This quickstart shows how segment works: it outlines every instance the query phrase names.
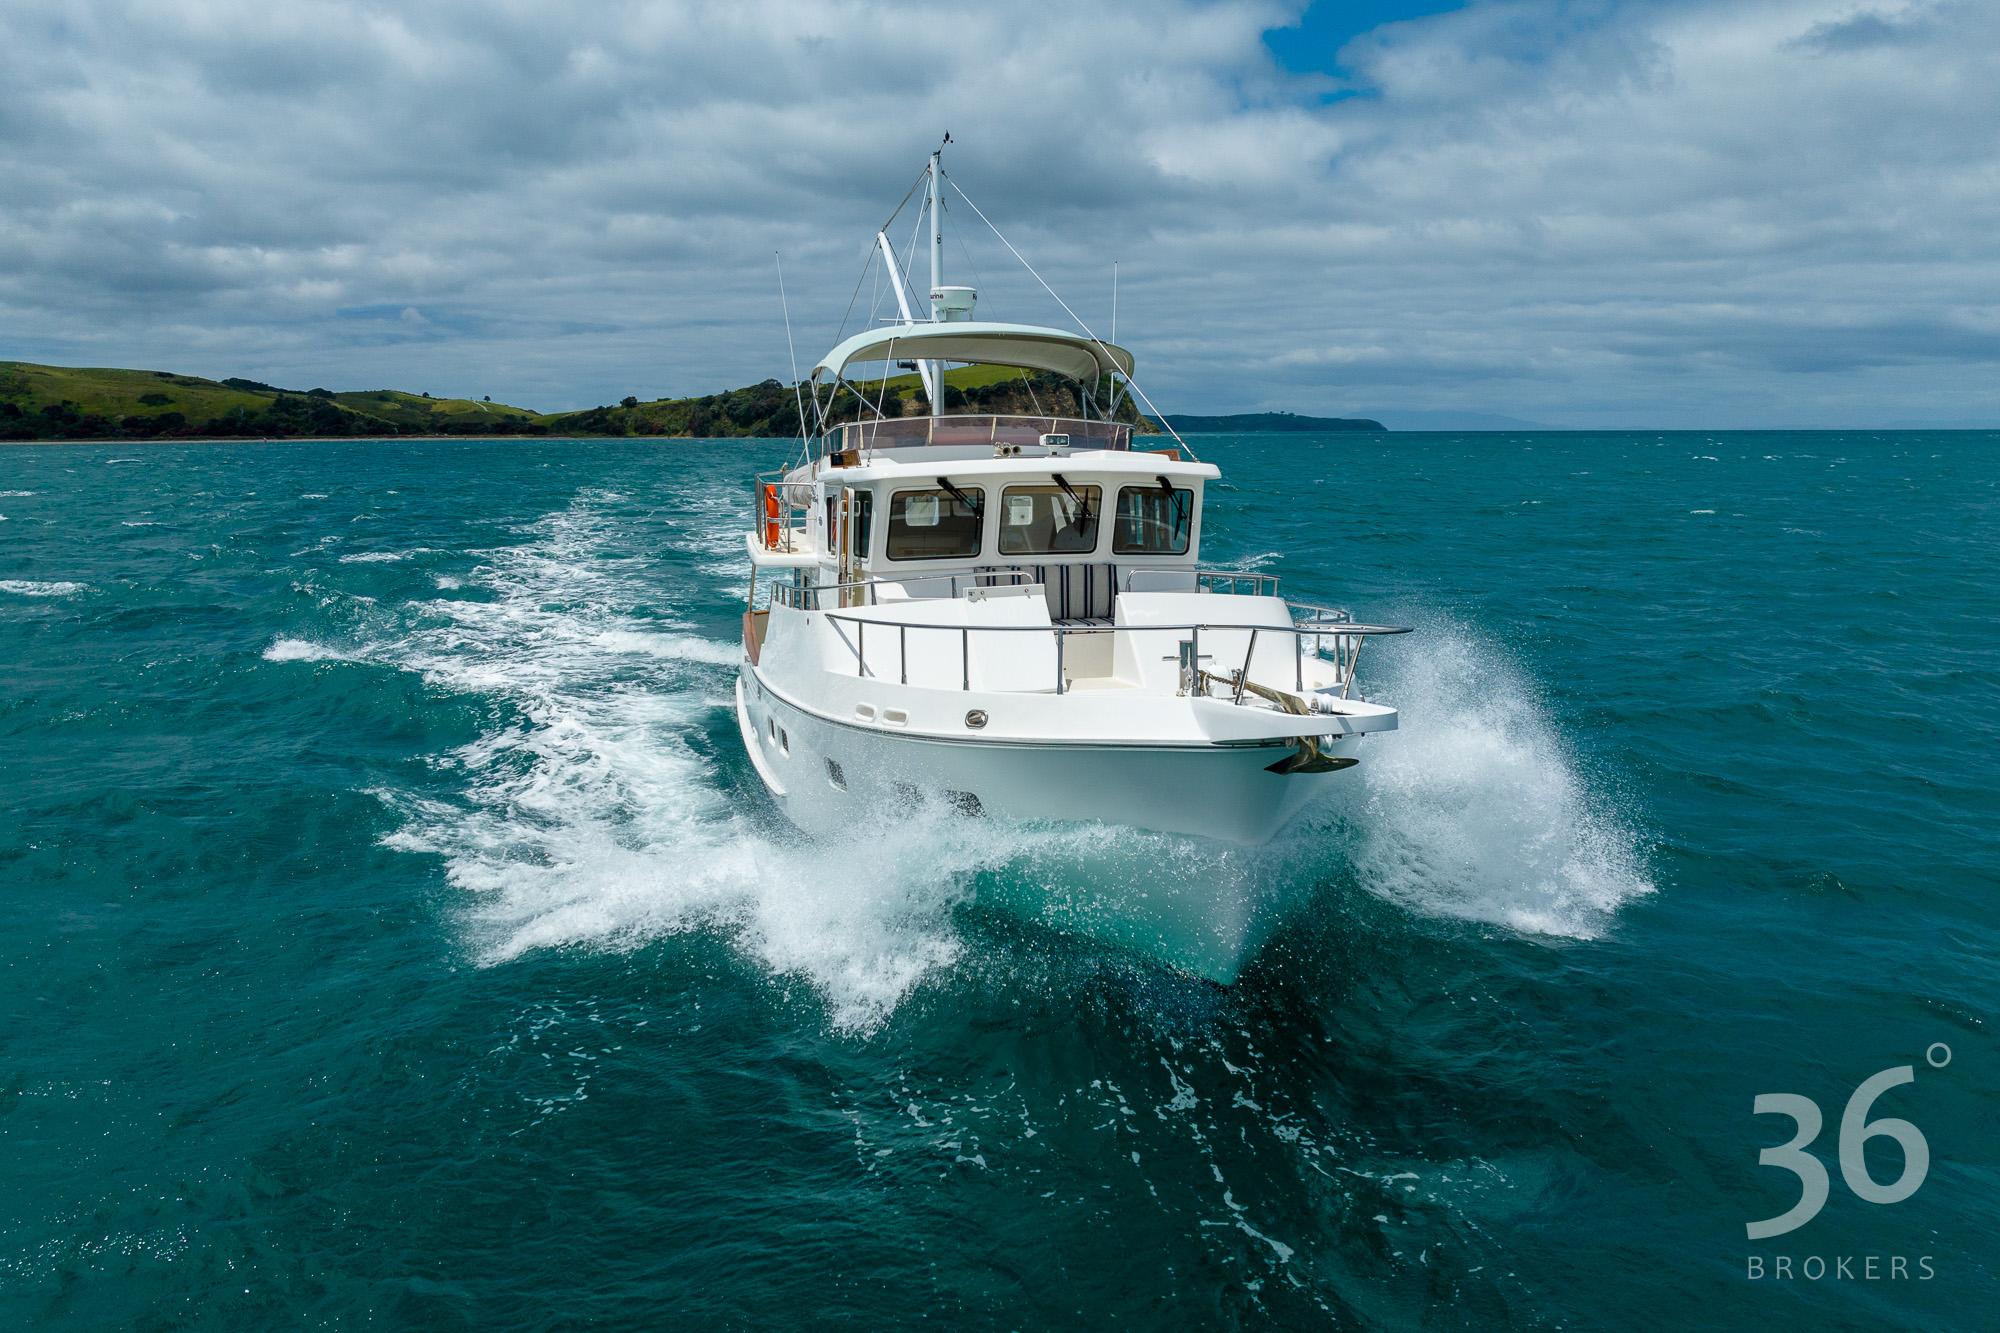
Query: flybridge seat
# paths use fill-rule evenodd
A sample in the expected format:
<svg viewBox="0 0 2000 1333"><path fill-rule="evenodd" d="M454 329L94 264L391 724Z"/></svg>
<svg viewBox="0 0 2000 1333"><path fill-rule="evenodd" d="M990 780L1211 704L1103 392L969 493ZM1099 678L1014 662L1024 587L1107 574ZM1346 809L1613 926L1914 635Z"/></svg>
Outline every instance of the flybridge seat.
<svg viewBox="0 0 2000 1333"><path fill-rule="evenodd" d="M877 450L942 445L1039 445L1045 436L1066 436L1071 450L1130 450L1132 428L1128 423L1072 418L988 414L929 417L894 418L844 424L837 429L834 447L842 451L860 449Z"/></svg>

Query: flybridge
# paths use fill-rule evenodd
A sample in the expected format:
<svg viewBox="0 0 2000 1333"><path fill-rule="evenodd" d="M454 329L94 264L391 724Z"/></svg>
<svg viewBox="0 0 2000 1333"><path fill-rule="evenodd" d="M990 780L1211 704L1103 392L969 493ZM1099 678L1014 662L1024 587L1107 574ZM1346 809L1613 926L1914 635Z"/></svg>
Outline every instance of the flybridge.
<svg viewBox="0 0 2000 1333"><path fill-rule="evenodd" d="M857 434L867 443L892 439L904 444L938 442L940 435L965 438L983 429L991 444L1041 443L1044 436L1073 437L1121 449L1129 443L1130 427L1115 420L1127 391L1153 407L1133 378L1134 359L1130 351L1101 340L1078 318L1078 331L1035 325L973 320L978 291L970 286L947 284L943 269L944 189L947 184L1072 318L1077 316L941 168L942 143L889 219L877 232L869 267L879 261L901 318L844 338L815 366L808 381L816 431L824 439L838 429L844 449ZM947 363L1005 366L1054 373L1074 383L1082 416L1071 418L1036 413L1033 419L1049 424L1026 441L1018 425L1002 430L999 418L945 418L943 372ZM890 367L915 365L928 400L930 425L916 432L908 419L886 413L884 389L852 378L852 367L877 363ZM919 318L911 284L888 231L920 187L925 191L917 223L928 235L930 281L927 317ZM840 428L829 424L843 389L853 393L865 414L862 421ZM1184 441L1169 426L1168 431L1190 456Z"/></svg>

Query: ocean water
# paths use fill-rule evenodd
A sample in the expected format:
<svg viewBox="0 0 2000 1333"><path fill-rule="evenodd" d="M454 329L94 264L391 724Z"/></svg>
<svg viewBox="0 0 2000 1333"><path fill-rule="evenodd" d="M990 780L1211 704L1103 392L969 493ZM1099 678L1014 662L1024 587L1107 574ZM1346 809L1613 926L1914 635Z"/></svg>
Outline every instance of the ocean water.
<svg viewBox="0 0 2000 1333"><path fill-rule="evenodd" d="M1311 816L1260 858L1146 838L915 815L808 845L772 815L729 715L749 476L784 460L782 442L481 442L12 447L0 450L0 1318L8 1327L759 1325L1554 1327L1988 1326L2000 1294L2000 1084L1993 1031L2000 895L2000 435L1911 433L1213 437L1207 558L1280 573L1289 592L1418 629L1364 656L1365 692L1404 711L1358 769L1358 814ZM1293 876L1301 906L1228 991L990 908L1012 877L1061 884L1085 863L1097 877ZM1914 1075L1860 1114L1908 1120L1928 1145L1928 1174L1900 1203L1869 1203L1838 1166L1841 1111L1864 1078L1903 1065ZM1759 1093L1811 1097L1831 1191L1817 1217L1781 1238L1749 1242L1745 1224L1786 1211L1799 1182L1758 1155L1793 1136L1786 1117L1751 1113ZM1904 1169L1895 1141L1877 1134L1861 1163L1883 1185Z"/></svg>

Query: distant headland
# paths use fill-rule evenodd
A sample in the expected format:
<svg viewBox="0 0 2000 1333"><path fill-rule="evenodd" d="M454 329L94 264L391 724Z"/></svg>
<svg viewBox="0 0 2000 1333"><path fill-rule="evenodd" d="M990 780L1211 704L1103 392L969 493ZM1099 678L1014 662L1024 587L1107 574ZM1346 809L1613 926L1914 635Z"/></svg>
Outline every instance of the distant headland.
<svg viewBox="0 0 2000 1333"><path fill-rule="evenodd" d="M1382 432L1387 429L1381 422L1370 419L1325 418L1299 415L1288 412L1257 413L1213 416L1166 414L1165 419L1177 432L1188 433L1343 432L1353 431Z"/></svg>
<svg viewBox="0 0 2000 1333"><path fill-rule="evenodd" d="M547 414L487 399L436 398L427 393L388 389L336 392L323 388L289 389L246 378L214 380L169 371L64 367L0 360L0 441L552 436L561 437L785 438L799 432L798 405L790 386L775 379L714 394L643 401L630 395L617 404ZM1074 385L1058 377L991 366L969 366L946 371L943 411L1068 416L1081 412ZM1180 432L1383 431L1381 423L1366 419L1317 418L1279 412L1224 416L1171 415L1166 419ZM865 386L874 397L869 407L894 417L928 412L930 403L918 376L909 373ZM1157 432L1160 426L1134 410L1128 400L1118 415L1143 433ZM841 396L829 421L852 419L860 406L851 394Z"/></svg>

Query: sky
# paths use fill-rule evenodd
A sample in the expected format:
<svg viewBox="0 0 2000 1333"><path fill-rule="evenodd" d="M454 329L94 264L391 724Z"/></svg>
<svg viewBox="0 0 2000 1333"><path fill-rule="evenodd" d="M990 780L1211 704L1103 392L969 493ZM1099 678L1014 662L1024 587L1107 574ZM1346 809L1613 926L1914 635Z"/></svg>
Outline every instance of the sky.
<svg viewBox="0 0 2000 1333"><path fill-rule="evenodd" d="M1165 411L1356 414L1407 427L1516 420L1572 429L2000 425L2000 4L1989 0L1473 0L913 4L740 0L733 3L293 0L8 0L0 9L0 358L135 367L330 389L393 387L555 410L791 377L776 267L782 257L799 363L808 366L881 297L862 270L874 235L947 130L946 171L1099 334L1109 334L1113 261L1119 265L1118 331L1149 397ZM1061 324L1067 318L955 195L949 199L946 277L980 287L980 317Z"/></svg>

